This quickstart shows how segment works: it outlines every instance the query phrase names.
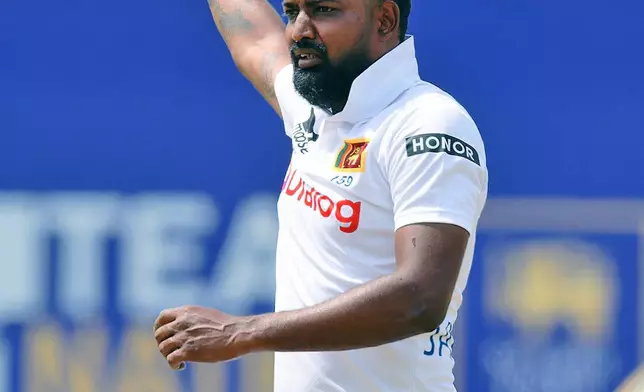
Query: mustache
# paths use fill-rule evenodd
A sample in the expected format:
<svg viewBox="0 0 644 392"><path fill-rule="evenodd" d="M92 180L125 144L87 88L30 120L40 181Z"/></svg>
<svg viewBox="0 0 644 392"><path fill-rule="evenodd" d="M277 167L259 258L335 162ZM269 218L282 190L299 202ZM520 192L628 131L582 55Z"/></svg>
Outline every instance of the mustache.
<svg viewBox="0 0 644 392"><path fill-rule="evenodd" d="M292 56L294 56L294 51L297 49L311 49L317 51L324 58L326 58L327 50L326 46L321 43L319 43L307 38L292 43L290 47L290 51Z"/></svg>

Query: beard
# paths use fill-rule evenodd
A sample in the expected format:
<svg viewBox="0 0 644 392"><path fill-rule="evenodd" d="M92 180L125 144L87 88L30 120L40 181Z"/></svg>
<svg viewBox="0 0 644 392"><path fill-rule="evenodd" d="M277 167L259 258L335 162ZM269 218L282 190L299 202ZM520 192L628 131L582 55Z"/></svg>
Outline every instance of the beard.
<svg viewBox="0 0 644 392"><path fill-rule="evenodd" d="M291 56L294 67L293 82L296 91L313 106L319 107L332 113L336 113L342 110L346 104L353 81L371 65L366 47L361 45L335 64L330 61L326 46L308 39L304 39L295 43L291 47ZM307 68L299 68L297 58L294 54L294 49L313 49L319 53L321 63L313 67Z"/></svg>

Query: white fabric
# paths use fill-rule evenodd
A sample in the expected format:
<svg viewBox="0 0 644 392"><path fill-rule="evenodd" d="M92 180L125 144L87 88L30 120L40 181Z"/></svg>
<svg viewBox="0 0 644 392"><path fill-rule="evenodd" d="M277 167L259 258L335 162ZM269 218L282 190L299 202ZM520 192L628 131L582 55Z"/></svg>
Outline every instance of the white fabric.
<svg viewBox="0 0 644 392"><path fill-rule="evenodd" d="M275 353L275 392L454 392L451 350L453 339L451 334L471 267L477 223L487 196L487 175L484 146L476 126L465 110L450 95L419 78L412 36L379 60L355 80L345 110L334 115L312 107L295 92L292 81L293 67L288 66L278 74L275 87L284 120L286 133L293 138L293 153L278 205L280 225L277 252L276 311L290 310L314 305L337 296L355 287L395 270L394 233L401 226L424 222L456 224L469 231L471 235L448 314L438 331L374 348L336 352ZM369 141L362 153L348 157L365 139ZM312 112L315 116L314 127L310 128Z"/></svg>

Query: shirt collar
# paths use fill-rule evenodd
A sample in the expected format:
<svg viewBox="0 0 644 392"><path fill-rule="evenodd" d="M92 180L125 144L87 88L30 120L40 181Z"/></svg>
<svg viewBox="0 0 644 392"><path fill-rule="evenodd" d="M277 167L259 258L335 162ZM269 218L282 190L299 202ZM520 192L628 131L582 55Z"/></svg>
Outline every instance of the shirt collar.
<svg viewBox="0 0 644 392"><path fill-rule="evenodd" d="M354 123L373 117L394 101L405 91L420 80L417 61L415 55L414 38L409 34L404 41L380 58L354 80L351 87L348 99L343 111L329 117L328 121L336 121Z"/></svg>

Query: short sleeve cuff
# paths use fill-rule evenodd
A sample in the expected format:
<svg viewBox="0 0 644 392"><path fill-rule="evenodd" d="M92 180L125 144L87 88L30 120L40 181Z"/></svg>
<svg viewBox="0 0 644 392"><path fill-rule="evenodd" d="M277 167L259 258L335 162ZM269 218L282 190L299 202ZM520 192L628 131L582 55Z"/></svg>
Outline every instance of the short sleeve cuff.
<svg viewBox="0 0 644 392"><path fill-rule="evenodd" d="M278 72L275 78L274 85L274 89L278 104L281 112L284 125L284 130L287 136L292 137L293 124L289 114L292 110L292 108L297 99L297 94L294 89L292 79L293 70L291 64L287 65Z"/></svg>
<svg viewBox="0 0 644 392"><path fill-rule="evenodd" d="M476 225L474 220L464 214L445 210L425 209L414 209L395 215L394 220L395 230L407 225L423 223L439 223L450 224L461 227L467 231L470 235L474 235Z"/></svg>
<svg viewBox="0 0 644 392"><path fill-rule="evenodd" d="M275 90L280 93L283 92L284 88L291 83L292 73L292 65L288 64L281 69L275 76L274 85Z"/></svg>

